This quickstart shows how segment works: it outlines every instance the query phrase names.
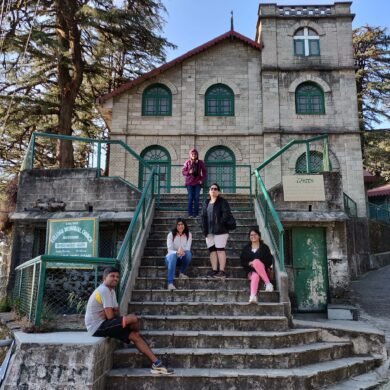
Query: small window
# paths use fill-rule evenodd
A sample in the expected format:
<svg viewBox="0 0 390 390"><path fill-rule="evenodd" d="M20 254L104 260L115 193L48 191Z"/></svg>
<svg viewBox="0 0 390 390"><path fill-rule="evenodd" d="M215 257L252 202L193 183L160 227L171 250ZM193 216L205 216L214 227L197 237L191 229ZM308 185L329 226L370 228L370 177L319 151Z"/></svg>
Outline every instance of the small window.
<svg viewBox="0 0 390 390"><path fill-rule="evenodd" d="M325 114L324 99L324 95L322 90L317 84L313 83L301 83L297 88L295 93L296 103L296 114Z"/></svg>
<svg viewBox="0 0 390 390"><path fill-rule="evenodd" d="M208 88L206 92L205 99L205 116L234 116L234 94L232 90L227 86L222 84L216 84Z"/></svg>
<svg viewBox="0 0 390 390"><path fill-rule="evenodd" d="M171 91L165 86L161 84L153 84L145 90L143 94L142 107L142 116L168 116L172 115L172 98Z"/></svg>
<svg viewBox="0 0 390 390"><path fill-rule="evenodd" d="M294 56L320 56L320 42L318 34L313 30L309 28L305 27L297 30L294 36Z"/></svg>
<svg viewBox="0 0 390 390"><path fill-rule="evenodd" d="M314 174L323 172L324 171L323 158L323 153L316 151L310 151L310 155L309 153L310 159L310 173L314 173ZM306 158L306 153L304 153L296 160L295 171L297 173L307 173ZM329 163L329 168L331 171L330 161Z"/></svg>

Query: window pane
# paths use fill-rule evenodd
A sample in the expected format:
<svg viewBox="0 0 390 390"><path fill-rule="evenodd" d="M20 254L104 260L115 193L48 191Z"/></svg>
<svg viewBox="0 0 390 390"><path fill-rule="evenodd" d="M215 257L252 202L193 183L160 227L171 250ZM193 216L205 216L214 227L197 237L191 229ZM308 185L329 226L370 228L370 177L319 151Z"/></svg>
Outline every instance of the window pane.
<svg viewBox="0 0 390 390"><path fill-rule="evenodd" d="M304 55L304 41L302 40L294 40L295 50L295 55Z"/></svg>
<svg viewBox="0 0 390 390"><path fill-rule="evenodd" d="M318 55L320 54L319 45L319 40L310 40L309 43L309 49L310 55Z"/></svg>
<svg viewBox="0 0 390 390"><path fill-rule="evenodd" d="M307 97L305 96L298 96L297 109L298 113L306 113L307 111Z"/></svg>
<svg viewBox="0 0 390 390"><path fill-rule="evenodd" d="M211 87L207 90L205 98L206 100L206 115L223 115L225 116L234 114L234 96L232 92L229 87L222 85L217 84Z"/></svg>
<svg viewBox="0 0 390 390"><path fill-rule="evenodd" d="M152 98L149 98L145 99L145 113L148 114L155 114L155 110L154 99Z"/></svg>
<svg viewBox="0 0 390 390"><path fill-rule="evenodd" d="M169 102L167 98L160 98L159 103L159 114L168 114L169 112Z"/></svg>
<svg viewBox="0 0 390 390"><path fill-rule="evenodd" d="M300 29L296 31L295 36L303 36L304 34L304 29Z"/></svg>

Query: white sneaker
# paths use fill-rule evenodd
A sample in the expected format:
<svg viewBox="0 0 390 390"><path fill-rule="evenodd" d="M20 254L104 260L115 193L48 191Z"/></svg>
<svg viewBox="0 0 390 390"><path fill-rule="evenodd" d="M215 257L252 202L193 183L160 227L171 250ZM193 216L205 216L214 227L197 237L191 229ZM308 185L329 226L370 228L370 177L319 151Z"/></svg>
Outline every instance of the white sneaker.
<svg viewBox="0 0 390 390"><path fill-rule="evenodd" d="M272 283L270 283L266 284L266 286L265 291L268 292L272 292L274 291L274 287L273 287Z"/></svg>
<svg viewBox="0 0 390 390"><path fill-rule="evenodd" d="M168 284L168 290L172 290L170 291L175 290L176 290L176 288L173 283L169 283L171 284Z"/></svg>
<svg viewBox="0 0 390 390"><path fill-rule="evenodd" d="M258 303L258 300L256 295L251 295L249 299L249 303Z"/></svg>
<svg viewBox="0 0 390 390"><path fill-rule="evenodd" d="M187 279L190 278L186 275L182 273L179 273L179 279Z"/></svg>

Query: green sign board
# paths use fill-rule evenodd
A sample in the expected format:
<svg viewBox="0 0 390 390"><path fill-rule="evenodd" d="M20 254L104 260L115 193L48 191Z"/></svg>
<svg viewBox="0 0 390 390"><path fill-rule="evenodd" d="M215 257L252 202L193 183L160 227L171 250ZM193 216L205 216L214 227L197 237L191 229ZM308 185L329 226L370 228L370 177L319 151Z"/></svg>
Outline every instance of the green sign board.
<svg viewBox="0 0 390 390"><path fill-rule="evenodd" d="M98 252L98 218L73 218L71 219L48 219L47 225L46 254L54 256L71 256L96 257Z"/></svg>

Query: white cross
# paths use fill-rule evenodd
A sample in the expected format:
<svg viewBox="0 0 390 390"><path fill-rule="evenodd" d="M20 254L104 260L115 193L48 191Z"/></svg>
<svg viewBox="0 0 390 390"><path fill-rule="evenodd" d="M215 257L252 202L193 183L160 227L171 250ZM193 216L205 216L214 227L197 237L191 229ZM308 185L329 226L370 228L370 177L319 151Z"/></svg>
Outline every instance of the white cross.
<svg viewBox="0 0 390 390"><path fill-rule="evenodd" d="M319 39L318 35L313 36L309 36L309 29L306 27L304 27L304 35L294 36L294 39L299 40L304 40L304 52L305 56L309 56L309 40L317 40Z"/></svg>

